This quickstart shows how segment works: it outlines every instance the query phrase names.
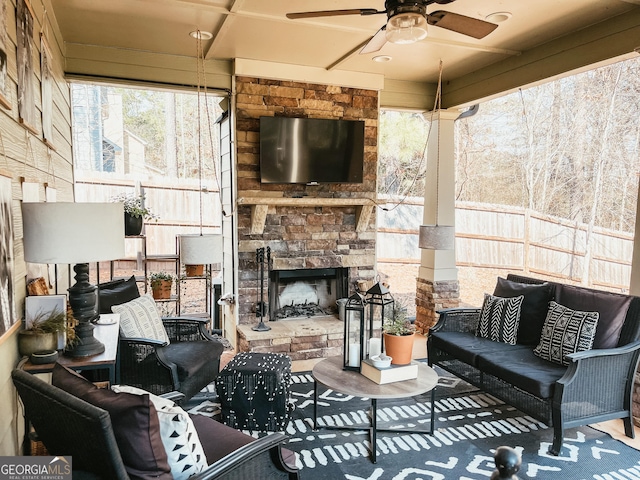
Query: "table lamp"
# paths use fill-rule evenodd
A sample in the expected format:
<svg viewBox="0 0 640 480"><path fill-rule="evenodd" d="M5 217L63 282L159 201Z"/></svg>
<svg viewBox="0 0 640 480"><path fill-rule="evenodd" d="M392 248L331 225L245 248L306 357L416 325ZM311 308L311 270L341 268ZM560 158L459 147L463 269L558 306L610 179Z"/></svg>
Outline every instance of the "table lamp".
<svg viewBox="0 0 640 480"><path fill-rule="evenodd" d="M89 262L113 260L124 256L124 236L123 207L122 203L22 203L24 257L26 262L46 264L74 264L75 278L76 283L68 289L69 301L74 317L78 322L75 328L77 343L65 352L69 356L80 357L98 354L104 352L105 346L93 336L93 321L98 318L97 301L97 286L89 284Z"/></svg>

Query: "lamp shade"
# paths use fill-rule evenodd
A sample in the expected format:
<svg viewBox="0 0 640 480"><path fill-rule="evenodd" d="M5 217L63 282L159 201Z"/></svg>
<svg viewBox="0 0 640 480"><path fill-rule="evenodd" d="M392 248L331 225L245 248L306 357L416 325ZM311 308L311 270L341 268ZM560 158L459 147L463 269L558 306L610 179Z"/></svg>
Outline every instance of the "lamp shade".
<svg viewBox="0 0 640 480"><path fill-rule="evenodd" d="M33 263L52 264L58 263L73 264L112 260L124 257L124 225L123 218L124 212L122 203L22 203L24 256L25 261Z"/></svg>
<svg viewBox="0 0 640 480"><path fill-rule="evenodd" d="M419 248L423 249L440 250L450 250L454 249L455 243L455 226L431 225L422 225L419 229Z"/></svg>
<svg viewBox="0 0 640 480"><path fill-rule="evenodd" d="M219 234L207 234L203 235L179 235L180 257L182 264L187 265L206 265L210 264L221 263L223 258L223 252L222 243L223 237Z"/></svg>

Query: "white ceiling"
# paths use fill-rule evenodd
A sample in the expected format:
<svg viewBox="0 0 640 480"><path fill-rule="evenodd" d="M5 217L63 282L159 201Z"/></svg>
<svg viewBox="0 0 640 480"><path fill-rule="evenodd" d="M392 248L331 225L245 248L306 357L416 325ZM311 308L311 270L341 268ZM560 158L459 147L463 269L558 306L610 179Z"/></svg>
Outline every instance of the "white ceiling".
<svg viewBox="0 0 640 480"><path fill-rule="evenodd" d="M204 44L207 59L232 60L237 58L352 72L382 74L385 79L432 83L437 80L439 60L444 61L443 77L444 81L458 79L491 65L510 62L530 50L567 35L572 35L580 42L581 30L621 15L638 15L640 0L459 0L447 5L431 5L427 11L445 10L480 19L496 12L510 12L512 17L483 39L479 40L436 27L430 27L427 39L413 45L396 45L388 43L376 54L359 55L358 50L386 21L386 15L329 17L289 21L284 14L290 12L358 8L384 9L384 0L89 0L51 0L65 44L101 46L133 51L196 57L196 42L188 33L197 29L213 33L213 38ZM378 55L388 55L392 59L384 64L371 60Z"/></svg>

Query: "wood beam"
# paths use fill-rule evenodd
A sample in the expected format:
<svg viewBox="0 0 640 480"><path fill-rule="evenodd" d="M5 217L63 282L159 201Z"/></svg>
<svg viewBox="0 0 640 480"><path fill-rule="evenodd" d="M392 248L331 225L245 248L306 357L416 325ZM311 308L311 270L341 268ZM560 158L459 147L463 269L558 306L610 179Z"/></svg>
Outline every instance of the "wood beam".
<svg viewBox="0 0 640 480"><path fill-rule="evenodd" d="M603 62L610 62L617 57L633 54L634 50L640 46L640 8L639 8L523 52L520 56L512 57L462 77L450 81L444 86L442 103L444 108L452 108L471 104L497 96L524 86L528 86L554 79Z"/></svg>

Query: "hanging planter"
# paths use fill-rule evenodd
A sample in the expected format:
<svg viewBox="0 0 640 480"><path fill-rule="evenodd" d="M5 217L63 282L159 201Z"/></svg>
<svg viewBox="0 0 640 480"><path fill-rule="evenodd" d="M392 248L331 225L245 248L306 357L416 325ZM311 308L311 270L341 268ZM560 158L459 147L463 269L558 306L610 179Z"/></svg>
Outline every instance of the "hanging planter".
<svg viewBox="0 0 640 480"><path fill-rule="evenodd" d="M125 212L124 214L125 230L125 236L135 236L140 235L142 230L143 224L143 217L136 217L129 214Z"/></svg>
<svg viewBox="0 0 640 480"><path fill-rule="evenodd" d="M144 220L158 219L158 217L152 213L150 209L144 205L145 195L140 195L122 194L112 198L111 201L116 202L123 203L124 210L125 236L136 236L141 234L143 226Z"/></svg>
<svg viewBox="0 0 640 480"><path fill-rule="evenodd" d="M197 265L185 265L185 272L187 277L194 277L203 276L204 274L204 266L203 264L199 264Z"/></svg>

